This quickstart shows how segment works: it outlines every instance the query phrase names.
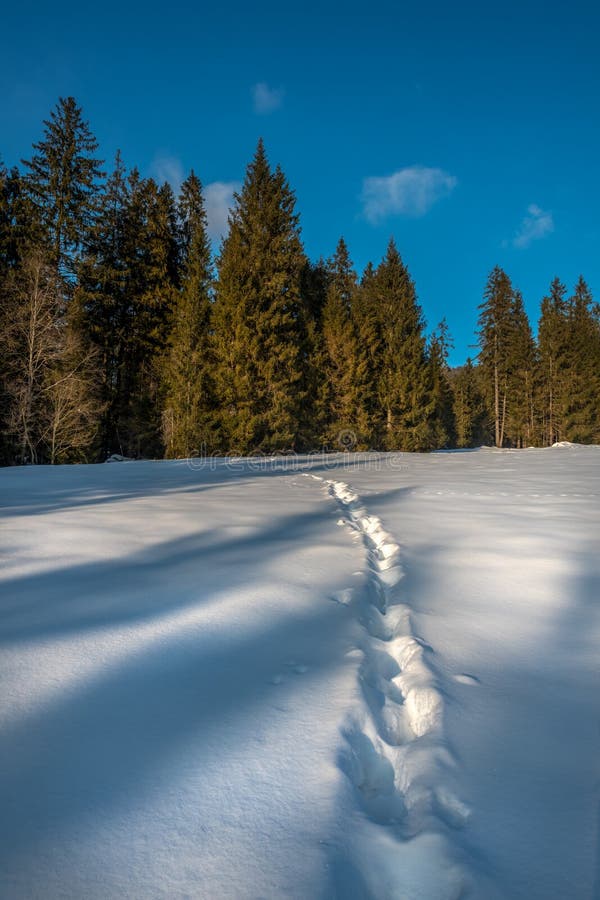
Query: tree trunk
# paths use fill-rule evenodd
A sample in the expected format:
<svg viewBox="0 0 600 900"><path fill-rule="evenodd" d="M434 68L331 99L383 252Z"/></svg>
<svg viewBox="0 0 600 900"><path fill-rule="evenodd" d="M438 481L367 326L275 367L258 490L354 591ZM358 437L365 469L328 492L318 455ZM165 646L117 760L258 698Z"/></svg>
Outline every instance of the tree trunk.
<svg viewBox="0 0 600 900"><path fill-rule="evenodd" d="M495 419L495 441L496 447L501 447L500 420L499 384L498 367L496 362L494 368L494 397Z"/></svg>
<svg viewBox="0 0 600 900"><path fill-rule="evenodd" d="M503 395L502 402L502 415L500 431L499 436L499 443L496 445L501 448L503 445L504 435L505 429L506 411L507 399L505 390Z"/></svg>

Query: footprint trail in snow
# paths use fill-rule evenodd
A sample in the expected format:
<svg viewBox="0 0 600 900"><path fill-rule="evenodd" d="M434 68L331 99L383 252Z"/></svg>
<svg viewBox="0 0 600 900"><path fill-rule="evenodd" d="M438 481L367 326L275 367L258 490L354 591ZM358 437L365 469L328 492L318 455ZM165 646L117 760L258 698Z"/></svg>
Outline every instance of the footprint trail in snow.
<svg viewBox="0 0 600 900"><path fill-rule="evenodd" d="M321 483L343 511L344 524L360 536L366 550L367 567L364 591L353 601L365 631L359 675L365 703L353 716L345 732L349 750L341 764L359 794L364 815L357 820L355 835L350 837L351 865L357 864L369 898L452 900L463 896L469 887L465 862L454 835L468 820L469 808L456 795L453 783L456 764L444 736L444 698L432 659L434 651L412 632L410 608L403 602L401 548L394 536L387 532L379 518L369 514L358 495L345 483L309 476ZM348 605L348 595L345 591L343 603Z"/></svg>

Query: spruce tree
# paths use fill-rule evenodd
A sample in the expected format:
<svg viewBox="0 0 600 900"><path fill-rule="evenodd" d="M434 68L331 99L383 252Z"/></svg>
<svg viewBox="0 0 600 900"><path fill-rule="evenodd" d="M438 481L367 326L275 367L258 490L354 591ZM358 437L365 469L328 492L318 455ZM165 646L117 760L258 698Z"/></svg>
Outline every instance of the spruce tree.
<svg viewBox="0 0 600 900"><path fill-rule="evenodd" d="M378 299L377 281L373 264L369 262L363 272L358 290L355 292L352 305L352 316L357 337L357 350L355 370L355 380L357 395L358 449L372 449L381 447L384 428L378 394L378 387L383 356L383 341Z"/></svg>
<svg viewBox="0 0 600 900"><path fill-rule="evenodd" d="M456 447L461 448L469 448L478 446L488 440L486 404L481 390L480 379L480 373L469 357L465 364L454 370L451 374L451 386L453 398L453 414L456 432Z"/></svg>
<svg viewBox="0 0 600 900"><path fill-rule="evenodd" d="M435 402L432 394L431 373L427 357L422 312L417 300L414 284L392 238L389 243L386 255L374 275L371 289L376 305L375 311L381 356L378 367L377 392L379 411L376 421L383 449L415 451L430 449L434 445L433 420L435 413Z"/></svg>
<svg viewBox="0 0 600 900"><path fill-rule="evenodd" d="M518 447L530 446L538 440L539 432L535 402L536 398L537 352L530 324L525 310L521 293L515 290L513 294L511 331L508 351L509 355L508 364L509 372L506 427L506 433L512 445Z"/></svg>
<svg viewBox="0 0 600 900"><path fill-rule="evenodd" d="M78 285L72 302L80 308L88 337L98 350L98 377L104 409L99 431L98 450L101 460L112 452L125 452L121 434L121 426L128 404L129 374L134 336L132 326L131 269L134 263L135 244L131 245L131 229L129 225L129 188L126 170L118 151L114 168L103 189L98 206L98 214L91 229L87 233L83 254L78 269Z"/></svg>
<svg viewBox="0 0 600 900"><path fill-rule="evenodd" d="M44 138L32 146L35 152L30 161L22 160L27 170L25 181L29 196L36 209L44 230L52 262L63 271L72 272L75 254L80 247L93 220L98 190L98 182L102 175L101 162L96 156L98 144L73 97L61 98L45 124Z"/></svg>
<svg viewBox="0 0 600 900"><path fill-rule="evenodd" d="M129 200L126 228L125 257L128 274L128 300L130 336L124 374L125 402L120 430L128 455L154 457L163 455L160 391L161 387L161 364L172 322L172 313L179 281L176 203L172 190L167 183L159 187L153 179L141 179L137 171L133 170L128 180Z"/></svg>
<svg viewBox="0 0 600 900"><path fill-rule="evenodd" d="M433 333L429 341L428 354L431 374L432 397L434 406L431 425L432 431L432 446L438 448L453 446L456 440L452 390L450 385L448 359L449 354L452 344L446 320L444 318Z"/></svg>
<svg viewBox="0 0 600 900"><path fill-rule="evenodd" d="M7 169L0 163L0 280L4 277L10 269L18 265L23 255L27 243L33 243L34 236L32 232L34 224L31 213L27 208L23 187L23 180L17 168Z"/></svg>
<svg viewBox="0 0 600 900"><path fill-rule="evenodd" d="M496 266L489 275L484 294L484 301L479 307L479 361L484 381L484 386L493 424L495 445L502 448L505 438L506 418L509 387L510 361L510 350L514 320L513 313L514 293L509 277L500 267Z"/></svg>
<svg viewBox="0 0 600 900"><path fill-rule="evenodd" d="M542 299L538 333L539 357L539 390L542 424L542 441L549 445L561 440L564 432L565 415L569 391L567 372L570 362L568 352L568 322L566 296L567 288L558 278L554 278L550 286L549 294Z"/></svg>
<svg viewBox="0 0 600 900"><path fill-rule="evenodd" d="M248 167L244 183L231 215L229 232L223 244L219 260L214 317L215 375L221 410L221 428L223 447L236 452L289 450L299 448L301 412L305 400L306 366L303 350L305 338L304 305L301 292L302 274L306 261L301 241L294 196L281 169L270 169L263 143L259 141L255 156Z"/></svg>
<svg viewBox="0 0 600 900"><path fill-rule="evenodd" d="M9 463L11 451L7 429L10 400L8 392L8 381L10 372L7 342L7 328L9 323L5 312L9 305L8 288L8 278L10 270L16 264L18 257L13 208L14 202L13 177L0 160L0 465Z"/></svg>
<svg viewBox="0 0 600 900"><path fill-rule="evenodd" d="M328 263L328 285L322 325L325 351L324 377L328 388L328 418L326 438L329 447L340 450L357 446L360 430L357 373L357 337L352 312L357 285L357 280L345 241L340 237L334 256Z"/></svg>
<svg viewBox="0 0 600 900"><path fill-rule="evenodd" d="M172 191L167 185L159 188L152 179L142 179L135 168L128 177L118 154L115 167L101 198L99 213L87 240L83 259L79 267L79 283L74 302L81 304L90 337L99 350L103 400L106 408L102 430L100 456L113 452L134 456L162 456L160 393L160 366L171 325L172 306L179 280L176 210Z"/></svg>
<svg viewBox="0 0 600 900"><path fill-rule="evenodd" d="M321 449L327 445L329 432L329 385L327 379L327 354L323 332L323 314L326 301L329 278L329 274L326 262L321 257L315 264L306 259L301 278L301 293L304 309L303 319L304 323L304 336L301 353L305 368L303 385L306 395L311 398L310 404L304 404L301 413L298 438L299 446Z"/></svg>
<svg viewBox="0 0 600 900"><path fill-rule="evenodd" d="M600 374L598 363L600 359L600 307L594 303L592 295L584 279L580 277L576 285L574 293L568 300L568 399L565 406L564 429L564 439L574 442L593 443L600 441Z"/></svg>
<svg viewBox="0 0 600 900"><path fill-rule="evenodd" d="M14 294L17 272L36 244L40 242L39 224L35 212L24 191L23 179L16 166L9 170L0 162L0 464L14 462L15 456L9 421L13 400L13 384L11 383L14 359L13 348L14 330L13 318L16 312L14 308Z"/></svg>
<svg viewBox="0 0 600 900"><path fill-rule="evenodd" d="M200 181L192 171L182 186L178 207L180 245L181 285L175 300L173 323L162 371L164 392L163 433L166 457L187 457L205 447L212 451L213 436L211 428L213 413L212 358L210 343L210 332L212 269L210 243L207 232L207 221Z"/></svg>

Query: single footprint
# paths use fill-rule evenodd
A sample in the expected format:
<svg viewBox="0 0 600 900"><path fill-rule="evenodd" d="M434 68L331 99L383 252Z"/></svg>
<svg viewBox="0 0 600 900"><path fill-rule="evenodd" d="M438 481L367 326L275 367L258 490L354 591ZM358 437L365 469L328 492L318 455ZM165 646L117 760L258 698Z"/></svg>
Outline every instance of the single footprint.
<svg viewBox="0 0 600 900"><path fill-rule="evenodd" d="M352 600L352 596L353 592L351 588L347 588L339 591L333 594L329 599L343 606L349 606Z"/></svg>
<svg viewBox="0 0 600 900"><path fill-rule="evenodd" d="M480 679L473 675L466 673L462 673L454 676L454 680L460 683L468 685L476 685L480 684Z"/></svg>

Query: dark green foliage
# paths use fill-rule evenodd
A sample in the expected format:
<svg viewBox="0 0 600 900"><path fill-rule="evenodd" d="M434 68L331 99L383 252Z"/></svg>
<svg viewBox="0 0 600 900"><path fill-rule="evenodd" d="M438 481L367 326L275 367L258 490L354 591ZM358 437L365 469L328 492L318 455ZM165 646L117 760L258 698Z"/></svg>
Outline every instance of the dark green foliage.
<svg viewBox="0 0 600 900"><path fill-rule="evenodd" d="M220 407L221 446L234 452L279 451L299 448L301 412L305 401L306 363L302 351L305 341L305 308L301 292L302 276L306 261L301 242L294 197L281 170L271 171L261 140L230 218L230 229L219 258L214 320L215 375Z"/></svg>
<svg viewBox="0 0 600 900"><path fill-rule="evenodd" d="M446 320L444 318L431 337L428 351L431 374L431 388L434 407L431 425L432 435L432 447L441 448L455 446L456 436L453 401L448 362L448 356L452 345Z"/></svg>
<svg viewBox="0 0 600 900"><path fill-rule="evenodd" d="M506 445L517 447L529 446L538 441L543 427L544 413L539 413L538 406L540 371L536 346L520 292L514 289L506 274L497 266L490 274L484 295L484 302L480 307L479 328L480 364L483 391L487 406L495 444L499 447Z"/></svg>
<svg viewBox="0 0 600 900"><path fill-rule="evenodd" d="M27 171L25 182L28 195L36 210L53 263L70 273L73 266L73 258L93 220L99 180L101 176L101 162L95 155L99 145L82 116L82 110L72 97L61 98L45 124L44 139L32 146L35 152L29 161L23 161Z"/></svg>
<svg viewBox="0 0 600 900"><path fill-rule="evenodd" d="M23 179L16 167L12 168L9 172L0 162L0 278L13 268L19 264L28 247L39 241L40 236L35 214L25 192Z"/></svg>
<svg viewBox="0 0 600 900"><path fill-rule="evenodd" d="M431 372L427 357L422 314L416 298L414 284L391 239L386 256L376 270L365 272L356 306L356 316L359 343L365 356L362 368L370 383L362 395L367 417L370 444L389 450L425 450L435 446L433 419L435 415L435 403L432 392Z"/></svg>
<svg viewBox="0 0 600 900"><path fill-rule="evenodd" d="M128 375L131 334L131 284L130 264L127 258L131 243L131 230L129 226L129 202L130 196L126 172L119 153L117 154L114 170L106 184L99 202L99 211L93 226L88 233L78 273L78 286L75 293L74 302L80 305L90 339L99 352L99 377L105 409L99 437L99 453L101 458L116 450L123 451L119 435L119 425L127 405Z"/></svg>
<svg viewBox="0 0 600 900"><path fill-rule="evenodd" d="M539 359L539 403L541 411L541 436L544 443L550 445L563 439L569 386L569 378L568 371L570 363L569 344L569 321L567 313L566 286L556 277L551 283L549 295L543 298L538 331Z"/></svg>
<svg viewBox="0 0 600 900"><path fill-rule="evenodd" d="M484 301L479 308L479 364L482 370L484 390L493 426L494 440L497 448L504 445L511 359L511 346L513 334L513 315L514 293L510 280L500 267L495 267L489 277L484 293Z"/></svg>
<svg viewBox="0 0 600 900"><path fill-rule="evenodd" d="M323 332L323 314L326 301L329 278L327 264L321 259L314 264L307 260L302 271L301 284L301 293L304 310L303 318L304 330L301 352L304 368L304 383L306 396L310 398L310 403L304 404L300 412L299 433L299 446L314 448L323 448L327 446L330 417L330 392L326 374L327 354Z"/></svg>
<svg viewBox="0 0 600 900"><path fill-rule="evenodd" d="M124 264L127 275L127 314L126 355L123 368L123 392L120 399L119 444L126 454L138 457L162 455L162 435L160 401L160 363L167 339L178 280L178 261L176 207L172 190L168 185L158 186L153 179L142 179L134 169L128 180L129 197L126 220Z"/></svg>
<svg viewBox="0 0 600 900"><path fill-rule="evenodd" d="M354 449L359 442L364 426L360 416L358 368L358 338L352 312L358 285L346 245L342 237L327 267L328 282L322 318L322 331L324 348L323 377L327 392L327 422L325 434L325 444L336 450Z"/></svg>
<svg viewBox="0 0 600 900"><path fill-rule="evenodd" d="M118 155L114 172L108 180L99 204L99 211L86 243L84 258L79 269L79 282L74 301L81 304L90 336L100 355L102 391L106 411L101 430L100 456L116 451L133 457L162 454L160 395L160 362L166 342L179 275L176 212L173 194L168 186L158 187L152 179L141 179L136 169L127 177Z"/></svg>
<svg viewBox="0 0 600 900"><path fill-rule="evenodd" d="M509 387L506 422L506 435L511 445L515 447L531 446L538 438L538 425L535 406L537 366L537 355L536 346L520 292L514 291L513 295L509 369Z"/></svg>
<svg viewBox="0 0 600 900"><path fill-rule="evenodd" d="M488 416L485 402L481 387L481 373L468 358L465 365L457 368L450 373L450 381L452 393L453 418L456 432L456 447L461 448L469 448L479 446L489 441Z"/></svg>
<svg viewBox="0 0 600 900"><path fill-rule="evenodd" d="M162 368L164 397L163 412L163 435L166 456L171 457L187 457L213 445L214 389L212 382L212 349L210 338L212 267L210 243L200 181L193 172L182 185L178 208L180 247L180 288L176 296L172 328Z"/></svg>
<svg viewBox="0 0 600 900"><path fill-rule="evenodd" d="M569 298L567 305L568 344L569 350L567 365L568 396L565 401L564 416L564 439L574 442L591 443L600 441L600 307L594 303L591 293L584 279L579 277L573 296Z"/></svg>

